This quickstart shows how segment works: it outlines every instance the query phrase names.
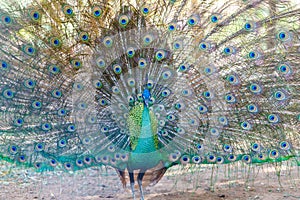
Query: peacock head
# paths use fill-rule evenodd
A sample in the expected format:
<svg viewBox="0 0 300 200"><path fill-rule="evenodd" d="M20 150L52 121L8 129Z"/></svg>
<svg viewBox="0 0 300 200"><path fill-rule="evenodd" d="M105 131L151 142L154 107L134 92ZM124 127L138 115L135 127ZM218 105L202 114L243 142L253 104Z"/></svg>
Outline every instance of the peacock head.
<svg viewBox="0 0 300 200"><path fill-rule="evenodd" d="M148 108L149 105L150 100L151 102L151 97L150 90L146 88L143 90L143 91L142 95L144 103Z"/></svg>

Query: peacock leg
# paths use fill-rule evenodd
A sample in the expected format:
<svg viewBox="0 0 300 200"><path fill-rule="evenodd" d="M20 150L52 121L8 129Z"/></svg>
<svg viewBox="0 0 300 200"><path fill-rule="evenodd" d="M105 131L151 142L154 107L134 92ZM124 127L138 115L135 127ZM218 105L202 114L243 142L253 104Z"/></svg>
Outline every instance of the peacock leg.
<svg viewBox="0 0 300 200"><path fill-rule="evenodd" d="M135 196L134 185L134 176L133 172L129 172L130 184L131 189L133 198L135 200Z"/></svg>
<svg viewBox="0 0 300 200"><path fill-rule="evenodd" d="M139 172L138 177L138 181L137 179L140 191L140 195L141 195L140 199L143 200L144 200L144 197L142 185L142 180L145 174L145 172Z"/></svg>

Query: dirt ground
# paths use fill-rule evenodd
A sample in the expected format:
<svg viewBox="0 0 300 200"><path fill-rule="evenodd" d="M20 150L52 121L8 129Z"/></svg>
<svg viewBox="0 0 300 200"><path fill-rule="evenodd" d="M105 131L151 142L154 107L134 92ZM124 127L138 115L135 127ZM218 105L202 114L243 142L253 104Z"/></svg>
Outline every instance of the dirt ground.
<svg viewBox="0 0 300 200"><path fill-rule="evenodd" d="M281 199L293 200L300 199L300 167L296 166L285 165L280 168L272 165L251 167L238 164L234 166L208 166L186 167L171 168L159 183L152 187L145 188L145 200L198 200L202 199L207 200L283 200ZM2 163L0 170L0 200L30 200L34 199L53 200L67 200L71 199L82 200L108 200L112 199L127 200L132 199L129 187L123 189L118 177L114 170L109 168L95 168L74 173L54 172L49 172L41 174L27 169L21 169L12 167ZM139 199L139 193L137 189L136 194L137 199Z"/></svg>

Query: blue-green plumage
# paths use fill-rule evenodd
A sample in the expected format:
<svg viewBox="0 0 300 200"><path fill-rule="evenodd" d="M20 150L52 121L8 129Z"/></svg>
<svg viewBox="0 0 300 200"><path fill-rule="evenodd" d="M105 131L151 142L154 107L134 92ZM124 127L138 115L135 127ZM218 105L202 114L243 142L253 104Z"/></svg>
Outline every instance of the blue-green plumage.
<svg viewBox="0 0 300 200"><path fill-rule="evenodd" d="M128 166L129 171L138 169L142 171L147 171L145 170L150 169L158 165L160 161L162 161L161 153L157 148L157 140L155 140L155 134L153 133L153 129L152 127L157 125L153 125L152 123L157 123L157 121L151 121L149 110L148 106L144 106L142 113L142 120L140 133L138 138L137 139L137 144L134 150L130 151L129 155Z"/></svg>

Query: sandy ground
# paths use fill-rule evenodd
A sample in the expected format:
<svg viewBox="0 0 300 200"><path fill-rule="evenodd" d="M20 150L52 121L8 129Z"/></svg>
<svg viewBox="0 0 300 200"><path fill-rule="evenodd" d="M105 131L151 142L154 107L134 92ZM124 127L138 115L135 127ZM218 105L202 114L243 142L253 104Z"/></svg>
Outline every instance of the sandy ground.
<svg viewBox="0 0 300 200"><path fill-rule="evenodd" d="M208 200L280 200L284 199L293 200L300 199L300 167L287 165L282 166L281 168L267 165L254 167L238 165L214 167L210 166L184 167L174 168L168 171L161 181L153 187L147 187L145 190L145 200L197 200L201 199ZM89 200L132 199L129 187L123 189L118 177L113 169L101 168L97 168L81 171L74 174L59 172L36 173L26 169L14 168L2 163L0 170L0 199L7 200L35 199L52 200L70 200L68 199ZM280 173L280 179L275 175ZM139 194L137 190L137 199L139 199Z"/></svg>

